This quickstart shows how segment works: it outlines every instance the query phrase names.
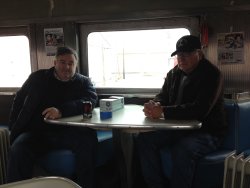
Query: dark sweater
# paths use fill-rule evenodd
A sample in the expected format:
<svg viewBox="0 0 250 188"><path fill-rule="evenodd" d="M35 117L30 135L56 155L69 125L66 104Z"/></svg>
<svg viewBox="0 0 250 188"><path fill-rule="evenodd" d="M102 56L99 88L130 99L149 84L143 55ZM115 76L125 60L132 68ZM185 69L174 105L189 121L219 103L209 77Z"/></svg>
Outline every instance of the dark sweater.
<svg viewBox="0 0 250 188"><path fill-rule="evenodd" d="M12 106L12 110L11 110L9 127L11 131L11 141L13 141L17 136L23 132L32 131L40 132L41 131L52 131L59 128L59 127L48 125L43 121L42 111L47 108L51 107L55 107L59 109L62 114L62 117L70 116L74 115L78 115L82 113L82 101L91 101L94 107L97 101L97 95L95 90L93 86L88 77L86 77L77 73L74 76L70 81L65 82L57 80L54 75L54 68L46 70L40 70L31 74L21 88L17 93Z"/></svg>

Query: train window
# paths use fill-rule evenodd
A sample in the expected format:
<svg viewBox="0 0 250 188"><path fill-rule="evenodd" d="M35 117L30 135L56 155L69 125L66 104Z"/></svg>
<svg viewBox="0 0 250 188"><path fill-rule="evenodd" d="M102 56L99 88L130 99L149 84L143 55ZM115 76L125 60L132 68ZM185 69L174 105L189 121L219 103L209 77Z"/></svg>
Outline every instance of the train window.
<svg viewBox="0 0 250 188"><path fill-rule="evenodd" d="M171 54L175 49L176 42L181 36L189 34L199 35L199 21L198 17L177 17L175 18L164 18L154 19L117 21L91 22L81 23L79 28L80 50L80 60L79 69L81 73L90 77L100 95L119 94L131 97L136 97L153 96L158 93L164 82L167 72L175 65L175 59L171 58Z"/></svg>
<svg viewBox="0 0 250 188"><path fill-rule="evenodd" d="M172 28L170 29L135 30L129 31L116 31L94 32L90 33L87 40L88 48L88 61L89 75L95 85L96 88L160 88L162 85L167 72L175 66L175 58L171 57L171 54L175 49L176 42L181 36L190 34L189 30L185 28Z"/></svg>
<svg viewBox="0 0 250 188"><path fill-rule="evenodd" d="M27 78L31 71L29 44L29 41L27 37L23 35L20 35L16 36L0 36L0 43L1 59L0 80L0 87L8 88L9 87L20 87L24 82Z"/></svg>

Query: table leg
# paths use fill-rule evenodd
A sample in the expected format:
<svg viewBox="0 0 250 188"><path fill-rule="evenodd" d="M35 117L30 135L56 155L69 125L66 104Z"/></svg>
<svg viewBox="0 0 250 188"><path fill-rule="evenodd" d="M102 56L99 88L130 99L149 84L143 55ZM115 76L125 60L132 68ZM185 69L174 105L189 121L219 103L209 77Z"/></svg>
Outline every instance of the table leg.
<svg viewBox="0 0 250 188"><path fill-rule="evenodd" d="M133 186L133 153L134 145L133 138L133 134L131 133L122 132L121 130L113 130L113 135L114 145L117 163L119 169L121 182L121 188L132 188Z"/></svg>

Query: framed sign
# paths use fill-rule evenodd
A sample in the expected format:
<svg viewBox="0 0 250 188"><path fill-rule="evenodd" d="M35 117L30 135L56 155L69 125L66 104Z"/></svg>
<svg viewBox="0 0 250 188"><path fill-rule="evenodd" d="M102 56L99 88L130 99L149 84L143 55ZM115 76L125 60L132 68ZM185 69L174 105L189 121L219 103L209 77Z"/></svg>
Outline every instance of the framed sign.
<svg viewBox="0 0 250 188"><path fill-rule="evenodd" d="M234 63L244 63L244 39L244 33L242 32L233 32L231 33L222 33L218 34L218 41L217 39L218 45L218 62L222 64Z"/></svg>
<svg viewBox="0 0 250 188"><path fill-rule="evenodd" d="M44 32L45 49L47 56L54 56L56 52L57 47L60 46L64 46L64 37L63 28L46 28L45 27Z"/></svg>

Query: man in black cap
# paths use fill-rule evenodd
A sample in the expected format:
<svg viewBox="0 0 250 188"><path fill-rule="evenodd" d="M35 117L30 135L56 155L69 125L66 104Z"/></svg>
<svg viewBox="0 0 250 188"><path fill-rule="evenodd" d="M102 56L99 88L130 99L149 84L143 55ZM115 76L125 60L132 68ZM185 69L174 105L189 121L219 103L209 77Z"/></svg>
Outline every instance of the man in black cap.
<svg viewBox="0 0 250 188"><path fill-rule="evenodd" d="M176 51L171 54L171 56L176 56L178 64L171 70L168 73L163 86L160 92L155 98L144 105L144 112L147 117L152 118L179 119L195 119L202 122L202 127L198 130L155 131L151 132L140 133L136 140L137 147L141 164L142 172L148 187L153 188L164 188L168 187L175 188L191 188L194 177L196 162L202 157L208 153L217 149L220 144L227 127L225 121L224 115L223 94L223 80L221 72L211 63L205 58L201 50L201 44L198 37L190 35L186 35L178 40L176 46ZM165 178L162 167L161 161L160 150L168 146L171 156L172 163L171 178L169 181Z"/></svg>

